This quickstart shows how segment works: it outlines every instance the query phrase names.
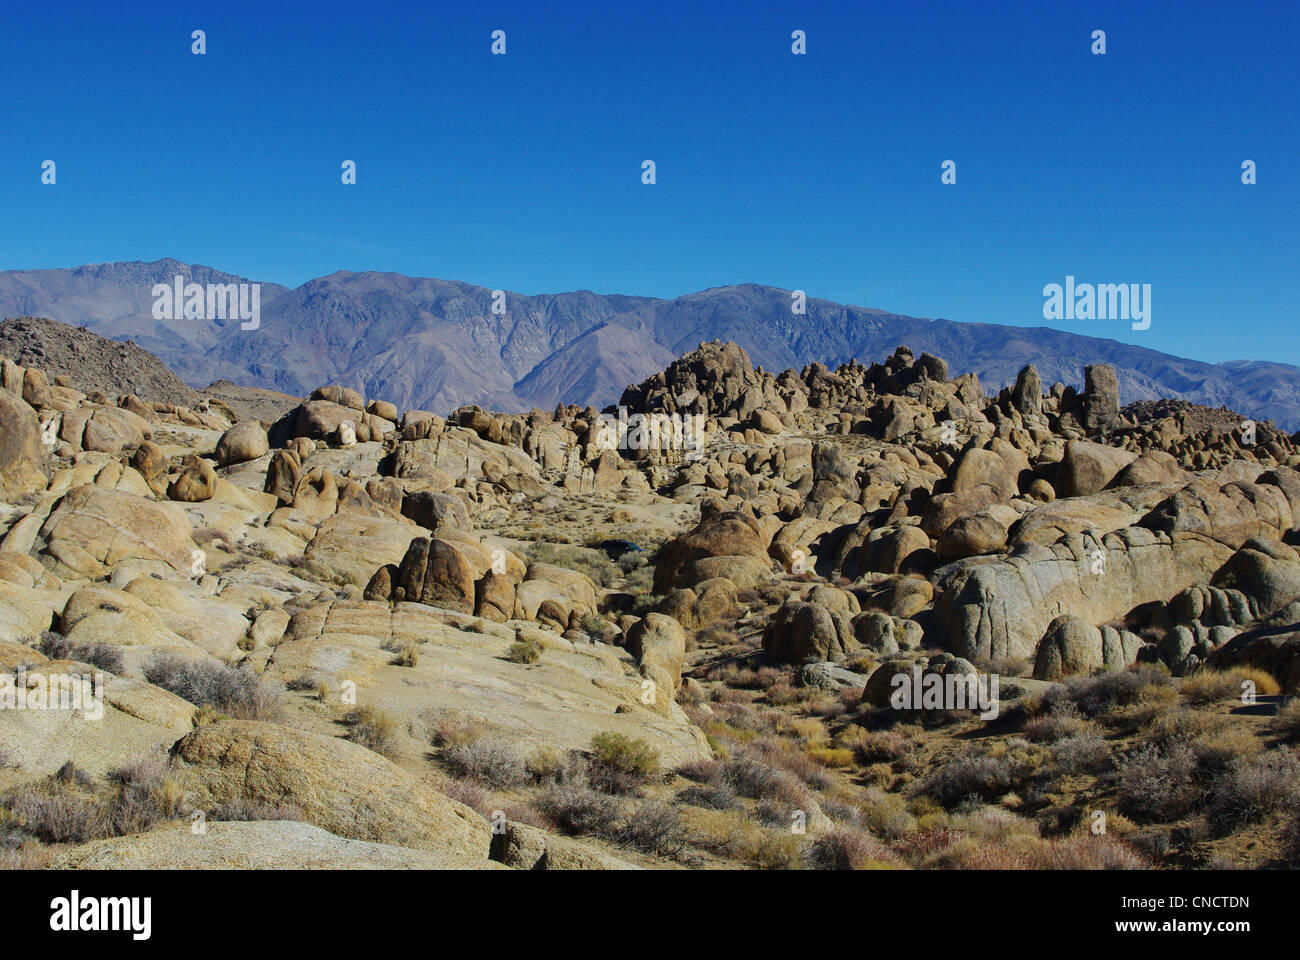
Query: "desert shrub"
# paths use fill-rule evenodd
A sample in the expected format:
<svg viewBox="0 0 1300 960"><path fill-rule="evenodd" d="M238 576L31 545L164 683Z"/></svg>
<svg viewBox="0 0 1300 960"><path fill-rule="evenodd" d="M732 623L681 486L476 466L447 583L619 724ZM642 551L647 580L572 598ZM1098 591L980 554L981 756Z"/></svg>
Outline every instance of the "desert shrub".
<svg viewBox="0 0 1300 960"><path fill-rule="evenodd" d="M980 659L975 664L980 672L1005 677L1028 677L1033 671L1033 662L1027 658L1006 656L999 656L991 658Z"/></svg>
<svg viewBox="0 0 1300 960"><path fill-rule="evenodd" d="M554 748L547 745L539 745L528 759L526 765L527 772L536 782L556 781L562 778L568 764L567 758Z"/></svg>
<svg viewBox="0 0 1300 960"><path fill-rule="evenodd" d="M11 848L0 848L0 871L7 870L39 870L48 869L52 852L38 843L27 842Z"/></svg>
<svg viewBox="0 0 1300 960"><path fill-rule="evenodd" d="M1191 744L1195 741L1219 735L1234 725L1229 717L1186 709L1180 709L1157 717L1142 730L1141 745L1152 745L1163 753L1177 744Z"/></svg>
<svg viewBox="0 0 1300 960"><path fill-rule="evenodd" d="M279 719L283 700L282 691L265 682L251 669L239 669L210 660L190 659L168 654L159 654L144 668L144 676L147 681L199 706L207 705L239 719L274 720Z"/></svg>
<svg viewBox="0 0 1300 960"><path fill-rule="evenodd" d="M471 741L455 744L444 749L440 757L454 775L479 781L495 788L503 788L520 784L528 780L528 769L525 761L510 744L497 738L485 737Z"/></svg>
<svg viewBox="0 0 1300 960"><path fill-rule="evenodd" d="M657 612L667 595L646 593L636 593L633 599L632 606L628 612L633 616L642 617L651 612Z"/></svg>
<svg viewBox="0 0 1300 960"><path fill-rule="evenodd" d="M879 661L874 655L868 654L862 654L839 664L844 668L858 674L869 675L879 666Z"/></svg>
<svg viewBox="0 0 1300 960"><path fill-rule="evenodd" d="M726 682L732 685L747 689L762 690L768 690L775 685L784 681L788 683L791 676L791 670L770 666L764 666L757 669L734 670L727 675Z"/></svg>
<svg viewBox="0 0 1300 960"><path fill-rule="evenodd" d="M1300 740L1300 697L1293 697L1279 708L1273 722L1272 728L1274 732L1285 740L1292 742Z"/></svg>
<svg viewBox="0 0 1300 960"><path fill-rule="evenodd" d="M763 835L745 852L745 859L759 870L789 870L798 869L801 865L801 844L799 838L786 830L780 831L764 831Z"/></svg>
<svg viewBox="0 0 1300 960"><path fill-rule="evenodd" d="M860 811L860 817L863 825L873 833L896 839L909 834L915 827L916 821L907 808L907 804L903 797L872 787L867 790Z"/></svg>
<svg viewBox="0 0 1300 960"><path fill-rule="evenodd" d="M139 833L177 815L182 807L184 793L179 783L171 774L169 764L160 757L149 757L134 764L109 771L107 790L97 788L93 780L70 763L64 765L47 783L25 786L5 802L10 818L24 830L46 843L83 843L95 839Z"/></svg>
<svg viewBox="0 0 1300 960"><path fill-rule="evenodd" d="M121 674L124 668L121 652L117 646L100 642L77 643L53 631L45 631L42 636L39 647L40 652L52 660L73 660L93 665L108 673Z"/></svg>
<svg viewBox="0 0 1300 960"><path fill-rule="evenodd" d="M77 786L89 788L94 786L94 779L91 775L77 767L73 761L69 760L58 769L53 776L53 782L66 786Z"/></svg>
<svg viewBox="0 0 1300 960"><path fill-rule="evenodd" d="M573 782L549 786L534 802L535 808L559 829L572 835L590 835L607 838L611 838L617 835L622 815L622 804L618 799L580 783Z"/></svg>
<svg viewBox="0 0 1300 960"><path fill-rule="evenodd" d="M1207 799L1207 822L1217 835L1224 835L1248 823L1255 822L1274 812L1285 810L1300 814L1300 760L1293 751L1284 749L1271 752L1254 762L1239 763L1217 780Z"/></svg>
<svg viewBox="0 0 1300 960"><path fill-rule="evenodd" d="M1077 734L1059 739L1051 745L1051 756L1057 773L1068 774L1100 770L1110 761L1110 748L1106 741L1094 731L1086 730Z"/></svg>
<svg viewBox="0 0 1300 960"><path fill-rule="evenodd" d="M800 807L806 804L807 791L795 776L772 763L749 756L745 756L723 761L719 770L720 780L741 796L759 800L778 801L787 809Z"/></svg>
<svg viewBox="0 0 1300 960"><path fill-rule="evenodd" d="M349 725L347 739L368 749L390 758L395 755L397 748L397 723L392 717L372 707L364 706L350 711L343 721Z"/></svg>
<svg viewBox="0 0 1300 960"><path fill-rule="evenodd" d="M924 782L922 789L946 807L951 807L973 796L983 799L995 799L1011 789L1012 781L1005 764L988 756L958 758L945 764Z"/></svg>
<svg viewBox="0 0 1300 960"><path fill-rule="evenodd" d="M593 786L611 793L628 792L659 773L659 754L644 739L630 738L615 732L606 731L593 736L591 743L591 759L588 775Z"/></svg>
<svg viewBox="0 0 1300 960"><path fill-rule="evenodd" d="M1023 733L1029 740L1037 742L1052 743L1081 734L1087 729L1088 724L1080 715L1078 707L1072 701L1065 701L1056 705L1048 711L1030 719L1023 726Z"/></svg>
<svg viewBox="0 0 1300 960"><path fill-rule="evenodd" d="M506 656L511 662L523 664L535 664L541 659L543 652L543 645L536 639L529 638L515 641L508 649Z"/></svg>
<svg viewBox="0 0 1300 960"><path fill-rule="evenodd" d="M1074 678L1068 681L1063 696L1072 702L1085 717L1091 718L1105 715L1118 707L1125 707L1137 704L1151 688L1168 687L1171 682L1167 672L1152 665L1135 665L1124 671L1107 672L1081 678Z"/></svg>
<svg viewBox="0 0 1300 960"><path fill-rule="evenodd" d="M320 687L321 681L319 677L313 674L301 674L286 682L286 689L295 692L317 691Z"/></svg>
<svg viewBox="0 0 1300 960"><path fill-rule="evenodd" d="M83 843L110 835L104 806L81 796L55 792L45 792L38 789L28 789L18 793L7 804L10 815L25 830L46 843Z"/></svg>
<svg viewBox="0 0 1300 960"><path fill-rule="evenodd" d="M1030 860L1026 866L1031 869L1048 870L1130 870L1149 869L1151 865L1149 859L1131 845L1106 835L1096 836L1089 835L1066 837L1033 845L1030 849Z"/></svg>
<svg viewBox="0 0 1300 960"><path fill-rule="evenodd" d="M683 803L704 808L722 810L734 809L739 806L735 792L727 783L711 784L705 783L691 786L677 793L677 800Z"/></svg>
<svg viewBox="0 0 1300 960"><path fill-rule="evenodd" d="M686 761L677 767L675 772L680 776L696 782L714 782L719 776L722 768L721 761L711 758L694 758Z"/></svg>
<svg viewBox="0 0 1300 960"><path fill-rule="evenodd" d="M656 801L648 801L637 805L618 828L615 838L618 842L654 856L677 857L686 847L689 835L677 811L667 804Z"/></svg>
<svg viewBox="0 0 1300 960"><path fill-rule="evenodd" d="M746 755L756 760L770 762L816 790L830 789L835 783L833 776L829 774L816 754L822 747L824 740L818 741L801 749L792 747L789 743L766 736L755 741L746 749ZM832 751L828 759L836 757Z"/></svg>
<svg viewBox="0 0 1300 960"><path fill-rule="evenodd" d="M865 832L848 828L837 828L820 834L803 850L804 862L813 869L824 870L857 870L877 866L892 866L898 863L897 857L877 840Z"/></svg>
<svg viewBox="0 0 1300 960"><path fill-rule="evenodd" d="M149 826L159 821L172 818L179 812L183 804L184 792L178 779L172 775L169 762L160 756L152 756L108 772L107 779L117 790L114 802L120 816L127 820L134 819Z"/></svg>
<svg viewBox="0 0 1300 960"><path fill-rule="evenodd" d="M452 799L469 806L481 815L490 819L492 810L496 807L494 796L479 783L469 780L448 779L438 787L439 791Z"/></svg>
<svg viewBox="0 0 1300 960"><path fill-rule="evenodd" d="M487 729L481 721L455 713L449 713L433 719L432 743L436 746L444 748L477 740L487 735Z"/></svg>
<svg viewBox="0 0 1300 960"><path fill-rule="evenodd" d="M1187 743L1179 742L1162 751L1154 744L1143 745L1117 761L1118 778L1117 795L1121 813L1140 823L1165 822L1179 819L1190 811L1198 800L1200 792L1194 779L1196 761L1193 751Z"/></svg>
<svg viewBox="0 0 1300 960"><path fill-rule="evenodd" d="M898 730L883 730L865 733L853 746L854 753L859 762L864 764L891 763L902 758L910 753L915 745L911 738Z"/></svg>
<svg viewBox="0 0 1300 960"><path fill-rule="evenodd" d="M1262 744L1251 730L1238 723L1220 730L1209 732L1197 738L1191 745L1197 760L1199 776L1206 780L1213 780L1226 773L1236 764L1254 759L1262 749Z"/></svg>

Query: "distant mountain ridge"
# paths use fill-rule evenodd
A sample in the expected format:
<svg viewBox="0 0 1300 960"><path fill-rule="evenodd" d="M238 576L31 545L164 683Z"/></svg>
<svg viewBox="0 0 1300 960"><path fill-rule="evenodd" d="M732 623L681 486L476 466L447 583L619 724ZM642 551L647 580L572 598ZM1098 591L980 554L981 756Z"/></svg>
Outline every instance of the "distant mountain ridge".
<svg viewBox="0 0 1300 960"><path fill-rule="evenodd" d="M1035 363L1044 382L1081 383L1085 364L1108 363L1117 369L1123 402L1178 398L1274 421L1286 430L1300 429L1300 368L1283 363L1235 360L1212 365L1110 340L1049 329L917 318L810 297L805 315L792 315L790 291L754 284L718 287L669 300L586 291L532 296L506 292L504 315L493 314L493 290L467 283L376 272L336 272L292 288L262 283L260 328L244 332L237 321L154 320L151 287L180 275L197 284L257 282L203 266L168 259L152 262L103 263L68 269L0 271L0 317L44 316L118 340L131 340L160 358L192 387L222 379L299 396L324 383L340 383L400 405L444 411L469 402L504 411L553 406L560 401L602 406L616 401L624 388L663 368L667 362L708 339L734 340L768 370L883 358L900 344L945 358L954 374L974 370L989 391L1010 383L1024 364Z"/></svg>

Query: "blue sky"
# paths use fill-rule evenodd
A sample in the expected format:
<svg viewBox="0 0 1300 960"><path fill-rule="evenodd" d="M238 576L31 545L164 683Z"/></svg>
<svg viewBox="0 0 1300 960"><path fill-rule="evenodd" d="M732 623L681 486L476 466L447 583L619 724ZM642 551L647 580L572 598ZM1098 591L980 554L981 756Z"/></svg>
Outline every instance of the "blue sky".
<svg viewBox="0 0 1300 960"><path fill-rule="evenodd" d="M728 283L760 282L910 315L1042 326L1042 287L1072 274L1081 282L1152 284L1152 326L1138 333L1121 320L1061 321L1054 326L1211 361L1244 358L1300 362L1296 215L1300 208L1298 5L1286 3L655 3L322 3L7 4L0 48L0 270L173 257L291 286L343 268L458 279L531 294L579 289L670 297ZM190 54L191 30L207 31L207 55ZM506 30L507 55L490 55L490 33ZM792 56L790 32L806 30L808 54ZM57 161L57 185L40 184L42 160ZM1108 54L1090 54L1092 30L1106 30ZM357 162L357 185L340 184L340 163ZM940 184L940 163L957 161L957 184ZM1240 166L1255 160L1259 183L1242 186ZM644 159L656 161L657 184L640 183Z"/></svg>

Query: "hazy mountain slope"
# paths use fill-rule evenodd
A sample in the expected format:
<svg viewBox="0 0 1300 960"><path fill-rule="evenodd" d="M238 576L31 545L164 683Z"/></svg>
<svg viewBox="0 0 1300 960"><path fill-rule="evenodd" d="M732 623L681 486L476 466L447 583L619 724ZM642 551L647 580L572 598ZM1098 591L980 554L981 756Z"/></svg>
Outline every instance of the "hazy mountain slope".
<svg viewBox="0 0 1300 960"><path fill-rule="evenodd" d="M153 302L152 289L157 282L171 284L178 274L188 282L204 284L255 282L201 265L190 265L169 258L153 262L102 263L67 269L0 271L0 319L29 316L47 317L75 326L84 326L102 336L117 340L131 340L160 358L190 385L203 385L224 375L236 380L247 376L245 371L221 364L228 336L241 333L238 321L155 320L152 315ZM261 283L261 311L287 290L277 284Z"/></svg>
<svg viewBox="0 0 1300 960"><path fill-rule="evenodd" d="M974 370L990 391L1011 382L1024 363L1036 364L1045 383L1059 380L1080 385L1085 364L1103 362L1116 367L1125 403L1174 396L1210 406L1225 405L1292 430L1300 426L1300 368L1266 361L1198 362L1110 340L1053 330L916 318L817 299L808 299L806 315L792 314L790 291L754 284L719 287L668 300L582 291L534 296L506 293L506 314L494 315L492 290L472 284L378 272L337 272L291 289L263 284L261 329L242 331L237 322L154 321L150 288L179 274L200 283L243 281L210 268L167 260L151 263L101 264L73 269L0 272L0 317L42 315L144 346L195 387L218 379L300 395L323 383L338 382L402 405L444 411L470 401L498 409L548 407L559 401L603 405L616 401L623 388L661 369L667 361L710 339L735 340L760 364L772 372L809 363L881 359L900 344L944 357L954 372Z"/></svg>
<svg viewBox="0 0 1300 960"><path fill-rule="evenodd" d="M514 387L516 395L534 405L547 409L561 402L585 402L586 398L617 397L628 384L644 379L644 370L661 370L676 359L676 355L653 340L647 332L604 323L547 358ZM593 365L591 357L600 357L600 363Z"/></svg>

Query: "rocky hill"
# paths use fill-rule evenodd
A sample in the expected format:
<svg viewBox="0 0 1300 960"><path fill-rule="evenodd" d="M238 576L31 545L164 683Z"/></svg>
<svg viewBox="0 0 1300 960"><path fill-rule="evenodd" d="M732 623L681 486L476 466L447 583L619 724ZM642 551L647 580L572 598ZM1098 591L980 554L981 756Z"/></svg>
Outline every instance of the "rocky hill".
<svg viewBox="0 0 1300 960"><path fill-rule="evenodd" d="M880 362L764 369L736 342L703 342L622 391L623 419L576 401L521 413L464 405L444 416L336 384L318 386L267 426L207 397L195 407L71 386L59 368L0 361L0 685L36 705L0 717L0 865L75 869L179 866L584 869L684 868L1123 869L1300 866L1300 449L1287 433L1195 405L1130 403L1115 368L1089 363L1077 389L1026 365L1001 389L931 353L896 347Z"/></svg>
<svg viewBox="0 0 1300 960"><path fill-rule="evenodd" d="M133 343L107 339L87 330L52 321L46 318L23 317L0 322L0 355L22 366L42 370L52 381L56 375L65 378L69 385L84 393L98 391L113 395L132 393L146 400L189 406L198 404L199 395L151 353Z"/></svg>
<svg viewBox="0 0 1300 960"><path fill-rule="evenodd" d="M1114 367L1128 402L1177 398L1300 429L1300 368L1264 361L1206 364L1111 340L1051 330L920 318L811 298L805 315L792 314L790 291L754 284L718 287L670 300L579 292L531 296L505 291L504 313L494 312L494 291L484 286L379 272L337 272L292 289L262 283L260 327L243 331L237 321L154 320L150 289L179 275L199 284L246 282L211 268L164 259L153 263L100 264L68 270L0 271L0 317L42 315L119 340L129 339L153 352L193 387L222 379L301 397L321 383L338 383L409 406L445 411L468 402L512 412L570 402L602 406L615 400L625 386L648 376L703 340L722 339L740 344L756 364L775 371L817 360L832 366L857 358L864 363L884 359L898 342L946 358L956 369L973 371L992 389L1010 385L1023 365L1034 364L1044 379L1082 387L1084 366L1100 362Z"/></svg>

